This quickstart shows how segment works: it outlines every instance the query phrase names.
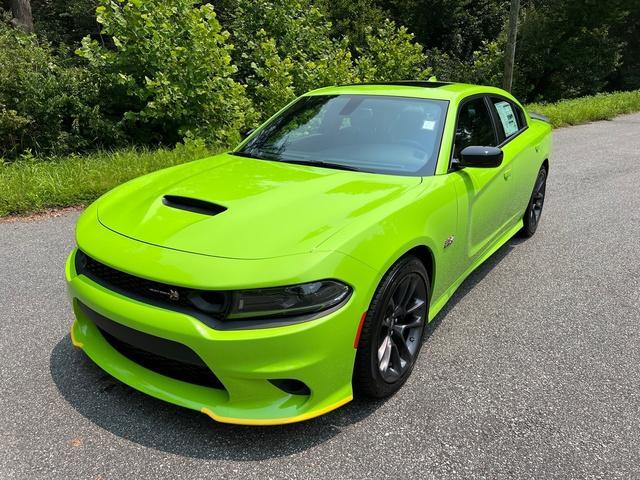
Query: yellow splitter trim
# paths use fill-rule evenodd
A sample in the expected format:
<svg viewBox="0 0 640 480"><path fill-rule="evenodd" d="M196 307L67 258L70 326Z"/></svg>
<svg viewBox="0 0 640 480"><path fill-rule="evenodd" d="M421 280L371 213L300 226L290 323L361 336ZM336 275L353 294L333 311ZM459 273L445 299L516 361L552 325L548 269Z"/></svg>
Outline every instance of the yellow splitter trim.
<svg viewBox="0 0 640 480"><path fill-rule="evenodd" d="M291 417L270 419L259 419L237 418L220 416L216 414L207 407L202 407L201 412L218 422L223 423L242 425L268 426L273 425L281 425L299 422L314 418L325 414L344 405L352 400L354 396L350 395L349 396L335 403L321 409L307 413Z"/></svg>
<svg viewBox="0 0 640 480"><path fill-rule="evenodd" d="M76 339L74 333L74 326L72 323L72 326L70 330L70 337L72 345L77 348L83 348L84 344Z"/></svg>

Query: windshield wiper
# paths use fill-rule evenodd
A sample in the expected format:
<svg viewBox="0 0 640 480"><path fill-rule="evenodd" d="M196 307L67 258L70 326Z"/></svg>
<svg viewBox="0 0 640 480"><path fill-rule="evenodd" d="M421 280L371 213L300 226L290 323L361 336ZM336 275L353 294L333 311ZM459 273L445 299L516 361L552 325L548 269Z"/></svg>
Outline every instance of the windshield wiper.
<svg viewBox="0 0 640 480"><path fill-rule="evenodd" d="M262 155L258 155L245 151L235 151L230 153L233 155L249 158L256 159L278 161L285 163L313 166L343 170L350 171L362 171L362 170L352 166L342 164L323 161L318 161L295 159L283 159L276 156L269 156L268 153L266 154L261 151Z"/></svg>
<svg viewBox="0 0 640 480"><path fill-rule="evenodd" d="M342 164L335 163L322 161L300 160L293 160L287 159L280 161L287 163L314 166L350 171L356 171L360 172L361 170L355 167Z"/></svg>
<svg viewBox="0 0 640 480"><path fill-rule="evenodd" d="M244 151L233 151L229 153L236 156L237 156L255 159L264 159L264 157L261 157L257 155Z"/></svg>

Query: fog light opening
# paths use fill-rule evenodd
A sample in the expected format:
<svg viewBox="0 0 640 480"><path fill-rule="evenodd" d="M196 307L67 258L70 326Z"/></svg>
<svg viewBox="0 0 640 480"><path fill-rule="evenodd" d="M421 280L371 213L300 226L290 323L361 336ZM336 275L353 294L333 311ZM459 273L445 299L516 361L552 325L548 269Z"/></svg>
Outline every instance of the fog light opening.
<svg viewBox="0 0 640 480"><path fill-rule="evenodd" d="M281 390L289 394L294 395L303 395L307 396L311 393L309 388L306 384L299 380L293 379L269 379L269 382Z"/></svg>

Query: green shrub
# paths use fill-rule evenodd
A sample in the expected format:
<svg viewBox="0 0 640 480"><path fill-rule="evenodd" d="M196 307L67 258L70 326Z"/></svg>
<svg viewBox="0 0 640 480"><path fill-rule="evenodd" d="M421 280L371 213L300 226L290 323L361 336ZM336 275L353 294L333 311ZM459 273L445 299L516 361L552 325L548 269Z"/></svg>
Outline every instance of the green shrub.
<svg viewBox="0 0 640 480"><path fill-rule="evenodd" d="M82 151L102 146L109 146L118 143L119 136L112 123L106 120L98 106L98 94L97 81L88 71L71 64L65 51L54 52L48 43L32 35L26 35L9 27L5 22L0 22L0 157L11 158L26 150L39 154L63 154L72 151Z"/></svg>
<svg viewBox="0 0 640 480"><path fill-rule="evenodd" d="M367 27L364 32L364 44L356 49L347 37L337 39L332 36L332 26L325 11L309 0L257 0L250 3L236 1L229 16L229 25L236 48L233 54L234 62L238 67L236 78L247 85L249 94L263 118L268 117L298 95L319 87L363 81L377 81L407 78L424 78L430 76L430 70L425 67L426 59L421 46L413 41L413 36L403 27L399 28L389 20L382 22L378 28Z"/></svg>
<svg viewBox="0 0 640 480"><path fill-rule="evenodd" d="M347 40L338 41L331 38L331 26L322 11L308 0L256 0L252 2L236 1L231 15L230 26L235 46L233 57L234 63L238 66L237 79L248 86L248 90L263 118L268 117L293 98L309 90L331 84L346 83L354 79L353 63Z"/></svg>
<svg viewBox="0 0 640 480"><path fill-rule="evenodd" d="M356 62L359 79L364 82L397 80L402 79L421 79L428 78L431 74L432 70L426 66L426 58L423 52L422 46L415 42L413 35L409 33L405 27L397 28L394 22L387 20L375 31L372 26L366 29L364 47L358 49L360 55Z"/></svg>
<svg viewBox="0 0 640 480"><path fill-rule="evenodd" d="M440 80L502 87L504 56L505 35L501 34L496 40L482 44L480 48L472 53L470 59L461 59L436 49L427 52L427 63ZM516 90L518 85L516 81Z"/></svg>
<svg viewBox="0 0 640 480"><path fill-rule="evenodd" d="M102 26L102 33L113 42L113 48L108 48L88 37L84 39L78 53L89 61L92 68L107 80L104 95L110 109L119 118L122 128L138 143L161 143L174 144L187 135L202 137L210 144L228 144L238 140L239 132L252 117L253 111L242 86L233 79L236 68L231 62L232 47L228 40L228 33L222 29L210 4L199 5L195 0L101 0L97 12L97 20Z"/></svg>
<svg viewBox="0 0 640 480"><path fill-rule="evenodd" d="M78 45L85 35L98 35L99 27L96 21L96 14L97 0L30 0L36 32L41 36L46 37L52 44L57 45L63 43L69 45Z"/></svg>

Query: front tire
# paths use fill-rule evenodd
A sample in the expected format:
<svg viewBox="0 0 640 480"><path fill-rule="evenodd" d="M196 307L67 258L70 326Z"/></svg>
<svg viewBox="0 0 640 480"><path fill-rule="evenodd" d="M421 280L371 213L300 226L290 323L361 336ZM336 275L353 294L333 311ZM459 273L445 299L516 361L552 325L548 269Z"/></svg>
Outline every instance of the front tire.
<svg viewBox="0 0 640 480"><path fill-rule="evenodd" d="M400 389L410 375L420 350L428 314L429 296L429 280L427 272L422 262L414 256L406 256L397 261L384 276L376 291L365 319L360 336L354 369L353 383L356 394L374 398L383 398L391 395Z"/></svg>
<svg viewBox="0 0 640 480"><path fill-rule="evenodd" d="M545 199L547 172L546 168L542 167L539 172L535 182L533 191L528 205L523 218L523 227L520 231L521 236L528 238L534 235L539 224Z"/></svg>

